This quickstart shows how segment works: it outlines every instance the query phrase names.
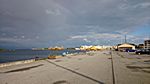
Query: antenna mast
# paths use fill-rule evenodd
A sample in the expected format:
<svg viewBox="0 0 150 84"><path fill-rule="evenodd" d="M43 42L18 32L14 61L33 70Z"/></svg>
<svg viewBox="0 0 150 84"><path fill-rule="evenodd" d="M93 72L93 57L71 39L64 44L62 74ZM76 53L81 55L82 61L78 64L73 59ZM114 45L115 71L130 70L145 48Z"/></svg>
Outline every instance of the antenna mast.
<svg viewBox="0 0 150 84"><path fill-rule="evenodd" d="M125 34L125 43L127 43L126 36Z"/></svg>

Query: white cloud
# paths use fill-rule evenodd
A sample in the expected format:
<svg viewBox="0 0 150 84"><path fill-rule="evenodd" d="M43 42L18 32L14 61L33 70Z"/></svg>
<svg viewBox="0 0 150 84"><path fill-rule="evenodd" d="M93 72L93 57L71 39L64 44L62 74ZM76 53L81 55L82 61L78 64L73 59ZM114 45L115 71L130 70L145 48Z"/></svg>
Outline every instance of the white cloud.
<svg viewBox="0 0 150 84"><path fill-rule="evenodd" d="M38 39L41 37L37 36L34 38Z"/></svg>
<svg viewBox="0 0 150 84"><path fill-rule="evenodd" d="M25 37L26 36L22 36L20 37L24 39Z"/></svg>
<svg viewBox="0 0 150 84"><path fill-rule="evenodd" d="M85 38L83 40L86 42L91 42L91 41Z"/></svg>
<svg viewBox="0 0 150 84"><path fill-rule="evenodd" d="M146 8L150 7L150 2L143 2L145 3L140 3L133 6L135 8Z"/></svg>
<svg viewBox="0 0 150 84"><path fill-rule="evenodd" d="M88 39L86 38L94 39L102 39L103 38L108 39L112 39L121 38L123 36L121 34L117 34L103 33L95 33L91 32L93 33L86 35L81 35L71 36L71 39Z"/></svg>
<svg viewBox="0 0 150 84"><path fill-rule="evenodd" d="M76 35L78 36L71 36L71 39L77 39L82 38L86 38L88 36L82 35L84 36L80 35Z"/></svg>
<svg viewBox="0 0 150 84"><path fill-rule="evenodd" d="M57 10L46 10L46 14L49 14L57 16L57 15L61 15L61 13L59 9L55 9Z"/></svg>
<svg viewBox="0 0 150 84"><path fill-rule="evenodd" d="M10 38L0 38L0 41L5 42L16 42L17 40L18 39Z"/></svg>

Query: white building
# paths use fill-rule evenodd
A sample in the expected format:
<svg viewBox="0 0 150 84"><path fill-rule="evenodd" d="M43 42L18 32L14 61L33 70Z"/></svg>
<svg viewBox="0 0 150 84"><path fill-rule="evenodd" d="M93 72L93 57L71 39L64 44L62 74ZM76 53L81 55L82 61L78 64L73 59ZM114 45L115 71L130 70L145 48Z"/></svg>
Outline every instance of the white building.
<svg viewBox="0 0 150 84"><path fill-rule="evenodd" d="M127 49L131 49L135 50L135 45L133 44L128 43L125 43L118 45L118 50L120 50L125 49L123 50Z"/></svg>
<svg viewBox="0 0 150 84"><path fill-rule="evenodd" d="M105 49L109 49L113 47L111 46L107 46L101 45L103 46L97 45L96 46L94 45L87 46L85 45L80 47L81 50L94 49L100 50Z"/></svg>

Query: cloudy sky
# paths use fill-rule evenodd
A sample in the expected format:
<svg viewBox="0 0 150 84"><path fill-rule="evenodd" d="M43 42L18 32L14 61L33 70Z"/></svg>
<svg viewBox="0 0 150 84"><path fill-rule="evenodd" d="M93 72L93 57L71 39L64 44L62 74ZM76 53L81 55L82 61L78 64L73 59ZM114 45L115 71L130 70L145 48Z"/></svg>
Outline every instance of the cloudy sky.
<svg viewBox="0 0 150 84"><path fill-rule="evenodd" d="M143 43L144 40L150 38L150 0L0 0L0 48L22 48L45 47L58 46L73 47L83 45L115 45L124 42L124 35L127 35L128 42L133 43Z"/></svg>

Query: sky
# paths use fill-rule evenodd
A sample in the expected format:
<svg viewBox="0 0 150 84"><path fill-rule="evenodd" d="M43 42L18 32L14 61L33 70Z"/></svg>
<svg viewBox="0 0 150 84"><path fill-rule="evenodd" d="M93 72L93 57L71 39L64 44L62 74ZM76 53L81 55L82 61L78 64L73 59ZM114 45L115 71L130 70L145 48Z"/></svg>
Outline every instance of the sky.
<svg viewBox="0 0 150 84"><path fill-rule="evenodd" d="M83 45L115 45L119 43L124 43L124 36L127 35L127 42L137 44L145 42L143 41L150 38L150 0L0 0L0 48L10 48L14 49L21 48L35 48L52 47L56 46L73 47L77 47Z"/></svg>

